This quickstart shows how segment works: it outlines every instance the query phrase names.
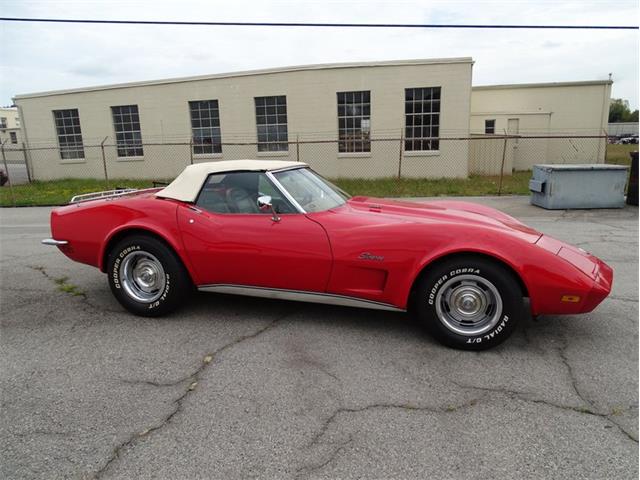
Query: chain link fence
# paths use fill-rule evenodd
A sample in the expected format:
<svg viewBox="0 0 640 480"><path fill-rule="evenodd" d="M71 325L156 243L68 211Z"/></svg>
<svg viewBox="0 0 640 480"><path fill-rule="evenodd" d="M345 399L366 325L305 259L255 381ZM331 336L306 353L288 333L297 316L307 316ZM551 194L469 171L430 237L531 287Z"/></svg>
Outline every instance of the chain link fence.
<svg viewBox="0 0 640 480"><path fill-rule="evenodd" d="M320 139L309 136L297 136L279 151L260 151L265 147L255 142L227 142L208 148L188 142L146 142L123 148L107 138L101 143L62 148L55 142L42 142L37 145L2 145L2 168L9 179L2 189L2 205L53 204L65 203L73 194L124 187L146 187L171 182L187 165L208 161L244 159L285 160L304 162L322 175L331 179L353 194L401 196L408 195L427 196L439 192L437 185L444 186L443 194L459 194L458 185L467 185L471 194L505 194L503 186L513 184L518 179L528 180L528 173L535 164L603 163L607 160L607 136L558 136L474 135L467 137L443 137L427 139L430 150L412 150L414 144L401 137L389 138L372 136L358 152L337 138ZM506 193L527 193L519 190L507 189ZM202 151L218 152L206 154Z"/></svg>

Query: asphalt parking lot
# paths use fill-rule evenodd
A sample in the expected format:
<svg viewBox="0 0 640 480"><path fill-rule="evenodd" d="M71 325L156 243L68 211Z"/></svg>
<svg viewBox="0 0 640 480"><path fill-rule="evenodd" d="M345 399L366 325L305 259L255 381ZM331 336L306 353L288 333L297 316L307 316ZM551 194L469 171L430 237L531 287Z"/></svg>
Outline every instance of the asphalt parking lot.
<svg viewBox="0 0 640 480"><path fill-rule="evenodd" d="M162 319L137 318L125 313L110 293L105 276L93 268L71 262L54 248L40 245L40 239L49 235L47 208L0 209L0 244L2 333L0 379L2 402L0 424L1 478L166 478L267 479L348 478L392 479L638 478L638 210L634 206L619 210L549 212L529 205L526 197L475 199L500 209L549 234L587 249L608 262L616 271L613 293L595 312L581 316L527 319L511 339L497 349L479 353L461 352L441 347L403 314L208 294L198 295L181 311Z"/></svg>
<svg viewBox="0 0 640 480"><path fill-rule="evenodd" d="M23 184L28 183L28 176L26 166L24 163L9 162L6 167L11 181L11 185L19 185ZM0 169L5 169L4 164L0 163Z"/></svg>

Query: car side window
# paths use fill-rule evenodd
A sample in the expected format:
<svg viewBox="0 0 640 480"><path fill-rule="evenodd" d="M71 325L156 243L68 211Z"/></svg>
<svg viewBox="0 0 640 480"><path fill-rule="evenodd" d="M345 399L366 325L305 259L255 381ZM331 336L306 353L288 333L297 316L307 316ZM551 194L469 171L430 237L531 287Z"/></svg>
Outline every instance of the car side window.
<svg viewBox="0 0 640 480"><path fill-rule="evenodd" d="M295 209L279 192L263 172L230 172L232 173L213 174L209 175L196 200L196 206L211 212L221 214L271 214L269 210L261 211L258 206L257 200L259 196L268 195L272 197L272 203L277 213L296 213Z"/></svg>
<svg viewBox="0 0 640 480"><path fill-rule="evenodd" d="M273 184L269 178L263 174L259 178L259 196L266 195L271 197L273 206L277 213L281 214L298 213L295 208L282 194ZM267 208L266 213L271 213Z"/></svg>

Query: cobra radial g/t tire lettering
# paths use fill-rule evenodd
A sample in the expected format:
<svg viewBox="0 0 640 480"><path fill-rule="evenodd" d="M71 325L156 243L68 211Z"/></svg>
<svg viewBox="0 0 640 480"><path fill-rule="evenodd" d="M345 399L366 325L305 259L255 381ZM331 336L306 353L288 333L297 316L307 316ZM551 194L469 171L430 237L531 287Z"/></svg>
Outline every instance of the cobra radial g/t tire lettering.
<svg viewBox="0 0 640 480"><path fill-rule="evenodd" d="M153 237L145 235L131 235L120 240L109 252L107 264L108 279L112 291L117 300L128 310L136 315L147 316L158 316L166 314L178 307L190 292L190 278L182 263L175 253L161 241Z"/></svg>
<svg viewBox="0 0 640 480"><path fill-rule="evenodd" d="M523 295L518 282L511 271L501 264L479 256L462 256L449 259L435 265L423 277L418 284L416 308L419 319L440 342L454 348L470 350L480 350L493 347L507 339L513 332L518 322L524 315Z"/></svg>

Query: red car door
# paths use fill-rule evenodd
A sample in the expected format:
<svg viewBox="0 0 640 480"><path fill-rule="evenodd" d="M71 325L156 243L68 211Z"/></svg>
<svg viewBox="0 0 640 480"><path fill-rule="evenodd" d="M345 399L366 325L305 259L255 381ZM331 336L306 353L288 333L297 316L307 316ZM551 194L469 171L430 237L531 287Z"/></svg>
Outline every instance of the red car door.
<svg viewBox="0 0 640 480"><path fill-rule="evenodd" d="M181 231L184 244L200 286L222 284L267 287L292 290L324 292L330 275L332 258L328 237L322 227L302 214L280 214L280 221L273 221L271 214L251 213L214 213L184 205L178 208L178 224Z"/></svg>

